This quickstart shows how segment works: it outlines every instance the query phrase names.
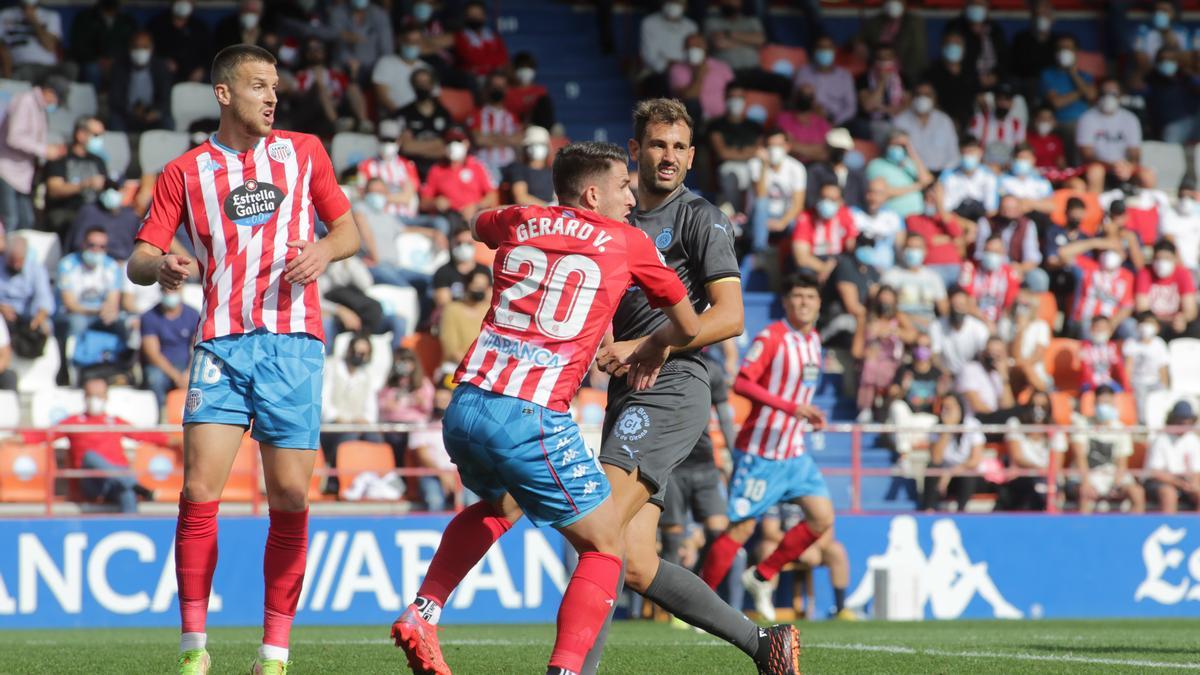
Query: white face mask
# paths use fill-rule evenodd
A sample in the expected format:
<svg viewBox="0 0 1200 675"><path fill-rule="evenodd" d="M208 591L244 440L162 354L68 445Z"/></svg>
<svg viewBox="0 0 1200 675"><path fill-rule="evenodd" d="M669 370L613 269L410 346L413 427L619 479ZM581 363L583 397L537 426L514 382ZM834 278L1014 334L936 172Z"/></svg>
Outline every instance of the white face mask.
<svg viewBox="0 0 1200 675"><path fill-rule="evenodd" d="M148 64L151 57L151 49L132 49L130 52L130 58L132 63L139 67L143 67Z"/></svg>
<svg viewBox="0 0 1200 675"><path fill-rule="evenodd" d="M734 97L728 99L726 102L727 111L733 115L738 116L744 113L745 109L745 100L740 97Z"/></svg>
<svg viewBox="0 0 1200 675"><path fill-rule="evenodd" d="M379 149L381 158L390 161L398 156L399 146L397 142L384 142L380 144Z"/></svg>
<svg viewBox="0 0 1200 675"><path fill-rule="evenodd" d="M1057 60L1060 66L1064 68L1070 68L1075 64L1076 56L1073 50L1059 50L1057 56Z"/></svg>
<svg viewBox="0 0 1200 675"><path fill-rule="evenodd" d="M1193 197L1182 197L1179 202L1179 209L1182 214L1187 215L1194 215L1197 213L1199 204Z"/></svg>
<svg viewBox="0 0 1200 675"><path fill-rule="evenodd" d="M258 26L260 18L258 14L250 13L240 14L240 22L244 30L253 30Z"/></svg>
<svg viewBox="0 0 1200 675"><path fill-rule="evenodd" d="M465 262L474 260L475 256L475 247L473 243L463 242L454 246L452 250L452 257L457 262Z"/></svg>
<svg viewBox="0 0 1200 675"><path fill-rule="evenodd" d="M189 2L176 2L171 9L176 17L188 17L192 12L192 4Z"/></svg>
<svg viewBox="0 0 1200 675"><path fill-rule="evenodd" d="M779 166L787 156L787 150L781 146L770 146L768 149L768 157L769 161L772 166Z"/></svg>
<svg viewBox="0 0 1200 675"><path fill-rule="evenodd" d="M700 47L691 47L687 49L687 59L690 64L694 66L697 66L703 63L707 54L704 49Z"/></svg>
<svg viewBox="0 0 1200 675"><path fill-rule="evenodd" d="M460 141L457 141L447 144L447 154L450 161L455 162L462 161L467 155L467 148L466 144Z"/></svg>
<svg viewBox="0 0 1200 675"><path fill-rule="evenodd" d="M889 0L884 5L884 13L889 17L895 19L901 17L904 11L904 4L899 0Z"/></svg>
<svg viewBox="0 0 1200 675"><path fill-rule="evenodd" d="M106 408L106 399L94 396L90 396L85 399L85 405L87 414L91 416L95 416L104 415Z"/></svg>
<svg viewBox="0 0 1200 675"><path fill-rule="evenodd" d="M934 106L933 101L929 96L917 96L913 101L913 108L917 113L922 115L927 114L932 111Z"/></svg>
<svg viewBox="0 0 1200 675"><path fill-rule="evenodd" d="M1055 122L1040 121L1042 122L1037 122L1036 127L1039 135L1044 136L1050 135L1054 130L1055 126Z"/></svg>
<svg viewBox="0 0 1200 675"><path fill-rule="evenodd" d="M663 5L662 11L665 17L673 21L681 18L684 13L684 6L677 2L671 2Z"/></svg>
<svg viewBox="0 0 1200 675"><path fill-rule="evenodd" d="M1106 114L1112 114L1119 108L1119 102L1117 96L1110 93L1106 93L1100 98L1099 107L1102 112Z"/></svg>
<svg viewBox="0 0 1200 675"><path fill-rule="evenodd" d="M525 147L526 153L528 157L531 161L541 161L546 159L549 152L548 146L541 144L533 144Z"/></svg>
<svg viewBox="0 0 1200 675"><path fill-rule="evenodd" d="M1053 25L1053 21L1051 17L1041 16L1037 18L1036 23L1037 30L1042 33L1048 33Z"/></svg>
<svg viewBox="0 0 1200 675"><path fill-rule="evenodd" d="M1156 259L1153 264L1155 273L1160 279L1172 276L1175 271L1176 265L1175 261L1166 259Z"/></svg>
<svg viewBox="0 0 1200 675"><path fill-rule="evenodd" d="M534 82L536 75L535 69L528 67L523 67L515 69L515 75L519 83L526 86L531 84Z"/></svg>
<svg viewBox="0 0 1200 675"><path fill-rule="evenodd" d="M1103 253L1101 257L1101 262L1104 269L1111 271L1120 267L1122 263L1122 258L1121 254L1115 251L1109 250Z"/></svg>
<svg viewBox="0 0 1200 675"><path fill-rule="evenodd" d="M1147 341L1158 335L1158 328L1157 324L1151 323L1143 323L1138 325L1138 333L1140 338Z"/></svg>

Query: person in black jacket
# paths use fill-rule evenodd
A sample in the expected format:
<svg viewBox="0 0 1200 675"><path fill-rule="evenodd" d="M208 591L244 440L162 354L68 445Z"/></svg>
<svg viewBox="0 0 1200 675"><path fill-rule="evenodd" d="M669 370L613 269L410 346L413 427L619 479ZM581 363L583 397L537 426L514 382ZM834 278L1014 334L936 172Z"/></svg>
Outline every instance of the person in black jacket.
<svg viewBox="0 0 1200 675"><path fill-rule="evenodd" d="M989 88L1008 76L1010 53L1007 40L999 24L989 18L989 0L968 0L962 15L948 22L945 28L945 33L956 32L963 36L965 49L963 63L967 70L975 74L982 88Z"/></svg>
<svg viewBox="0 0 1200 675"><path fill-rule="evenodd" d="M862 155L855 149L853 139L847 130L839 128L828 132L825 138L828 149L828 160L814 163L808 166L806 197L806 208L815 208L816 202L820 200L821 187L832 183L840 186L846 206L864 209L866 205L866 194L867 182L864 170L865 161Z"/></svg>
<svg viewBox="0 0 1200 675"><path fill-rule="evenodd" d="M170 111L172 77L167 63L155 54L153 39L147 31L139 31L133 35L128 52L114 64L109 98L110 112L109 128L118 131L139 132L152 129L174 129L174 123Z"/></svg>

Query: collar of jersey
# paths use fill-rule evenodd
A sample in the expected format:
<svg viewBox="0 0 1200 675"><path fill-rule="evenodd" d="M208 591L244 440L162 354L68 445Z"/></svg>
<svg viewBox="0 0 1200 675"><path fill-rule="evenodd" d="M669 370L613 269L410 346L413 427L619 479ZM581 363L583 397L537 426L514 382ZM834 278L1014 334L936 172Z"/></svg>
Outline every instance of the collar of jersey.
<svg viewBox="0 0 1200 675"><path fill-rule="evenodd" d="M231 155L238 157L246 153L236 151L235 149L226 146L218 141L215 131L209 138L210 143L224 154ZM262 137L251 149L245 152L250 152L258 148L266 139L266 137Z"/></svg>
<svg viewBox="0 0 1200 675"><path fill-rule="evenodd" d="M688 188L682 184L676 188L675 194L671 195L658 206L651 210L647 211L638 210L633 215L643 215L652 214L663 210L682 196L689 193Z"/></svg>

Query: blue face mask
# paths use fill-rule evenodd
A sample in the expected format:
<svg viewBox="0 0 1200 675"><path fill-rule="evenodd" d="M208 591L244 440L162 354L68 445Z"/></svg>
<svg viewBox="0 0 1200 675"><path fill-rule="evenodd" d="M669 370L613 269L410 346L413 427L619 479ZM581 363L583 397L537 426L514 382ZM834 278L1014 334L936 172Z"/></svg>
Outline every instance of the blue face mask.
<svg viewBox="0 0 1200 675"><path fill-rule="evenodd" d="M351 0L351 4L354 9L361 10L366 8L370 4L370 0Z"/></svg>
<svg viewBox="0 0 1200 675"><path fill-rule="evenodd" d="M1161 61L1157 66L1159 73L1166 77L1172 77L1178 72L1178 64L1174 61L1168 61Z"/></svg>
<svg viewBox="0 0 1200 675"><path fill-rule="evenodd" d="M114 211L121 206L122 198L121 193L114 189L110 188L100 193L98 198L101 205L107 210Z"/></svg>
<svg viewBox="0 0 1200 675"><path fill-rule="evenodd" d="M814 52L814 60L819 67L828 67L833 64L835 57L834 51L829 49L819 49Z"/></svg>
<svg viewBox="0 0 1200 675"><path fill-rule="evenodd" d="M944 46L943 51L943 56L945 60L951 63L960 63L963 57L963 45L956 43L952 43Z"/></svg>
<svg viewBox="0 0 1200 675"><path fill-rule="evenodd" d="M85 144L85 151L94 155L103 155L105 151L103 138L99 136L92 136Z"/></svg>
<svg viewBox="0 0 1200 675"><path fill-rule="evenodd" d="M982 23L987 17L987 7L983 5L971 5L965 8L965 15L968 21L972 23Z"/></svg>
<svg viewBox="0 0 1200 675"><path fill-rule="evenodd" d="M387 202L387 196L381 193L375 192L373 193L369 193L364 197L364 201L371 210L378 212L382 212L386 206Z"/></svg>
<svg viewBox="0 0 1200 675"><path fill-rule="evenodd" d="M1015 159L1012 165L1012 172L1015 176L1022 177L1029 175L1033 169L1033 165L1029 160L1023 159Z"/></svg>
<svg viewBox="0 0 1200 675"><path fill-rule="evenodd" d="M862 153L856 150L852 150L845 153L843 161L847 168L853 170L857 170L862 169L865 165L865 158Z"/></svg>
<svg viewBox="0 0 1200 675"><path fill-rule="evenodd" d="M51 103L46 105L45 110L47 114L51 114L55 112L58 108L58 103Z"/></svg>
<svg viewBox="0 0 1200 675"><path fill-rule="evenodd" d="M1004 257L1002 254L994 252L987 252L983 254L981 262L983 268L987 271L992 272L997 270L1003 265Z"/></svg>
<svg viewBox="0 0 1200 675"><path fill-rule="evenodd" d="M1095 414L1097 421L1104 423L1109 423L1118 419L1119 415L1119 412L1115 406L1106 403L1096 404Z"/></svg>
<svg viewBox="0 0 1200 675"><path fill-rule="evenodd" d="M826 199L820 199L817 204L817 214L824 220L830 220L838 213L839 207L838 203L832 200Z"/></svg>
<svg viewBox="0 0 1200 675"><path fill-rule="evenodd" d="M961 158L961 167L968 172L973 171L979 167L980 159L977 155L963 155Z"/></svg>
<svg viewBox="0 0 1200 675"><path fill-rule="evenodd" d="M1153 13L1152 21L1153 25L1156 29L1163 30L1169 27L1171 23L1171 18L1170 13L1163 11L1157 11Z"/></svg>
<svg viewBox="0 0 1200 675"><path fill-rule="evenodd" d="M861 264L865 266L874 266L874 249L866 246L861 246L855 249L855 259Z"/></svg>
<svg viewBox="0 0 1200 675"><path fill-rule="evenodd" d="M87 250L81 253L81 257L86 266L93 268L99 266L105 260L106 255L103 251Z"/></svg>
<svg viewBox="0 0 1200 675"><path fill-rule="evenodd" d="M886 156L889 161L895 164L903 164L907 158L907 152L903 147L896 145L892 145L887 148Z"/></svg>
<svg viewBox="0 0 1200 675"><path fill-rule="evenodd" d="M426 22L432 17L433 11L432 5L425 3L417 3L412 6L412 15L415 20L422 23Z"/></svg>
<svg viewBox="0 0 1200 675"><path fill-rule="evenodd" d="M923 249L909 248L905 248L903 252L903 259L906 267L913 268L921 266L925 257L925 252Z"/></svg>
<svg viewBox="0 0 1200 675"><path fill-rule="evenodd" d="M400 50L402 58L407 61L414 61L418 59L420 55L420 46L416 45L403 45Z"/></svg>

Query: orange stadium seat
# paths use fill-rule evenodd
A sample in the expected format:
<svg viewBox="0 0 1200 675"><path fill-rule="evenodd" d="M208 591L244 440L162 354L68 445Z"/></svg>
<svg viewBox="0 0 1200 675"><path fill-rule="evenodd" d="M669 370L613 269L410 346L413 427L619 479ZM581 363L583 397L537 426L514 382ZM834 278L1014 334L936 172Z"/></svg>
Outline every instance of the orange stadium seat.
<svg viewBox="0 0 1200 675"><path fill-rule="evenodd" d="M1079 341L1066 338L1053 338L1046 350L1044 358L1047 371L1054 380L1058 390L1063 391L1077 392L1080 388L1081 366L1078 359Z"/></svg>
<svg viewBox="0 0 1200 675"><path fill-rule="evenodd" d="M442 87L439 101L456 123L464 123L476 110L473 94L468 90Z"/></svg>
<svg viewBox="0 0 1200 675"><path fill-rule="evenodd" d="M1058 311L1057 300L1055 296L1052 292L1045 292L1040 295L1040 300L1038 314L1038 318L1046 322L1050 327L1053 333L1056 324Z"/></svg>
<svg viewBox="0 0 1200 675"><path fill-rule="evenodd" d="M428 333L417 332L404 338L402 345L415 353L427 376L431 377L442 361L441 343L437 338Z"/></svg>
<svg viewBox="0 0 1200 675"><path fill-rule="evenodd" d="M48 470L46 446L42 444L18 444L6 443L0 445L0 502L37 502L44 501L47 495L46 474Z"/></svg>
<svg viewBox="0 0 1200 675"><path fill-rule="evenodd" d="M1119 412L1119 418L1123 424L1132 426L1137 424L1137 412L1136 403L1133 394L1123 392L1115 394L1114 399ZM1095 414L1095 391L1089 391L1083 393L1079 399L1080 413L1088 418Z"/></svg>
<svg viewBox="0 0 1200 675"><path fill-rule="evenodd" d="M871 141L863 139L854 139L854 148L863 156L865 162L869 162L874 159L879 157L880 153L878 145Z"/></svg>
<svg viewBox="0 0 1200 675"><path fill-rule="evenodd" d="M1099 52L1079 51L1076 54L1076 64L1079 71L1086 73L1098 81L1106 77L1108 73L1108 68L1106 60L1103 54Z"/></svg>
<svg viewBox="0 0 1200 675"><path fill-rule="evenodd" d="M369 471L384 476L395 469L395 460L391 446L385 443L377 443L362 441L347 441L339 444L336 453L336 463L339 481L339 494L345 495L359 474Z"/></svg>
<svg viewBox="0 0 1200 675"><path fill-rule="evenodd" d="M789 63L794 73L807 63L807 53L804 48L777 44L767 44L760 49L760 65L764 70L773 71L776 65L782 61Z"/></svg>
<svg viewBox="0 0 1200 675"><path fill-rule="evenodd" d="M222 500L246 502L252 501L256 490L258 490L258 468L260 464L259 449L259 444L246 433L243 438L222 495Z"/></svg>
<svg viewBox="0 0 1200 675"><path fill-rule="evenodd" d="M308 498L310 502L324 501L325 497L323 493L326 477L323 473L327 468L323 451L319 450L315 452L315 458L314 469L308 492Z"/></svg>
<svg viewBox="0 0 1200 675"><path fill-rule="evenodd" d="M1074 392L1062 391L1051 392L1051 416L1054 424L1066 426L1070 425L1076 399Z"/></svg>
<svg viewBox="0 0 1200 675"><path fill-rule="evenodd" d="M183 485L182 460L179 451L150 444L141 444L135 449L133 466L139 483L155 492L155 502L177 502Z"/></svg>
<svg viewBox="0 0 1200 675"><path fill-rule="evenodd" d="M176 425L182 424L184 408L187 393L185 389L173 389L168 392L165 401L165 417L167 424Z"/></svg>
<svg viewBox="0 0 1200 675"><path fill-rule="evenodd" d="M1064 225L1066 221L1066 204L1070 198L1077 197L1085 203L1085 214L1079 229L1085 234L1091 235L1095 233L1104 217L1105 213L1100 204L1096 194L1066 189L1061 189L1053 193L1054 210L1051 215L1051 221L1059 225Z"/></svg>

